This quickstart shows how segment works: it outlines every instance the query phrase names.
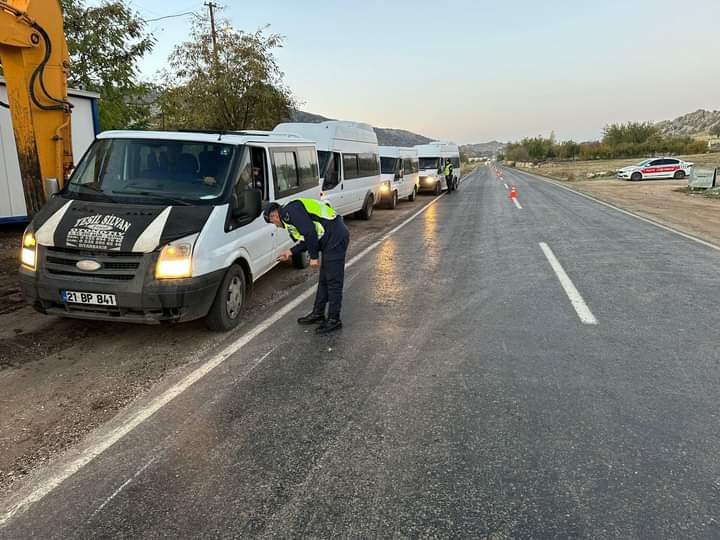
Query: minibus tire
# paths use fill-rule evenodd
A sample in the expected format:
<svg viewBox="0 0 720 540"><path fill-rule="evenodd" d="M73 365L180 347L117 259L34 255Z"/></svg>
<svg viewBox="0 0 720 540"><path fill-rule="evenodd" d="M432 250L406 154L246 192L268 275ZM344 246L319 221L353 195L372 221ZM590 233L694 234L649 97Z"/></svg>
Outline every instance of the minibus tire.
<svg viewBox="0 0 720 540"><path fill-rule="evenodd" d="M298 254L293 255L292 260L293 267L297 269L306 269L309 265L310 257L308 252L305 251Z"/></svg>
<svg viewBox="0 0 720 540"><path fill-rule="evenodd" d="M240 265L232 264L226 273L219 287L214 301L205 319L205 324L210 330L217 331L227 331L232 329L238 325L242 317L247 294L246 279L244 271ZM230 288L234 289L234 294L238 294L238 287L240 291L239 305L236 308L234 318L229 312Z"/></svg>
<svg viewBox="0 0 720 540"><path fill-rule="evenodd" d="M440 181L439 183L438 181L435 186L433 194L437 196L441 194L442 190Z"/></svg>
<svg viewBox="0 0 720 540"><path fill-rule="evenodd" d="M416 198L417 194L417 187L413 187L413 190L411 194L409 195L408 195L407 199L409 202L413 202Z"/></svg>
<svg viewBox="0 0 720 540"><path fill-rule="evenodd" d="M363 208L356 213L356 216L360 219L364 220L368 220L371 218L373 211L373 196L367 196Z"/></svg>
<svg viewBox="0 0 720 540"><path fill-rule="evenodd" d="M398 204L398 192L393 190L391 199L388 203L388 208L391 209L396 209Z"/></svg>

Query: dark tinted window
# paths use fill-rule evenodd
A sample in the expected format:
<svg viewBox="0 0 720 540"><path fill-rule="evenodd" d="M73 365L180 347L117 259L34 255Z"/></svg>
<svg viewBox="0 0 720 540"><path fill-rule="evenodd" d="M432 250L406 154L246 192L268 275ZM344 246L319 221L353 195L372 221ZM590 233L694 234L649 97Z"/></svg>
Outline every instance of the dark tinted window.
<svg viewBox="0 0 720 540"><path fill-rule="evenodd" d="M420 157L419 160L419 165L420 169L437 169L439 165L439 158Z"/></svg>
<svg viewBox="0 0 720 540"><path fill-rule="evenodd" d="M344 176L345 180L347 180L360 177L358 161L358 154L343 154L343 162Z"/></svg>
<svg viewBox="0 0 720 540"><path fill-rule="evenodd" d="M393 174L399 171L400 165L400 161L398 158L388 157L381 157L381 172L384 174Z"/></svg>
<svg viewBox="0 0 720 540"><path fill-rule="evenodd" d="M657 159L652 161L647 165L652 166L657 166L662 165L664 160L660 159Z"/></svg>
<svg viewBox="0 0 720 540"><path fill-rule="evenodd" d="M323 180L322 190L327 190L332 189L340 183L340 154L326 151L318 151L319 164L320 168L320 176Z"/></svg>
<svg viewBox="0 0 720 540"><path fill-rule="evenodd" d="M277 198L284 197L300 190L300 182L296 160L295 152L291 151L279 151L277 150L272 152L272 164L274 175L275 190Z"/></svg>
<svg viewBox="0 0 720 540"><path fill-rule="evenodd" d="M460 162L459 158L451 158L451 162L454 168L456 168L456 169L460 167Z"/></svg>
<svg viewBox="0 0 720 540"><path fill-rule="evenodd" d="M304 148L297 151L297 158L300 180L300 185L304 190L319 185L318 164L315 149Z"/></svg>
<svg viewBox="0 0 720 540"><path fill-rule="evenodd" d="M359 166L359 173L360 177L376 176L380 174L380 168L378 156L377 154L369 153L363 153L358 156Z"/></svg>

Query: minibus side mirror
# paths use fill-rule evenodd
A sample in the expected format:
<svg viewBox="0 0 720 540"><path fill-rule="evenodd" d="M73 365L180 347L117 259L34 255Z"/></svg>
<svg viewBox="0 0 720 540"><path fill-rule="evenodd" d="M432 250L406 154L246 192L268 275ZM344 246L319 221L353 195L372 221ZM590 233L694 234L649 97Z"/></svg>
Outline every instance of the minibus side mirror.
<svg viewBox="0 0 720 540"><path fill-rule="evenodd" d="M238 193L236 205L232 210L232 218L237 221L240 226L242 226L250 223L262 214L262 192L257 189L248 189Z"/></svg>

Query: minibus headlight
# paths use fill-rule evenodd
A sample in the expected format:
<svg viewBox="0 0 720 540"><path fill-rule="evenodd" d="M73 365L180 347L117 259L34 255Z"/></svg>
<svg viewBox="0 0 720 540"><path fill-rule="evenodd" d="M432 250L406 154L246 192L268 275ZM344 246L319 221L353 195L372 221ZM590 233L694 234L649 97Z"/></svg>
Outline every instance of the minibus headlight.
<svg viewBox="0 0 720 540"><path fill-rule="evenodd" d="M388 182L384 182L381 186L381 191L384 193L386 193L390 191L390 186Z"/></svg>
<svg viewBox="0 0 720 540"><path fill-rule="evenodd" d="M192 276L192 256L195 242L197 235L173 242L163 247L161 251L156 265L155 276L158 279L175 279L188 278Z"/></svg>
<svg viewBox="0 0 720 540"><path fill-rule="evenodd" d="M21 263L24 268L34 271L36 270L37 256L37 242L33 230L27 229L23 236L21 251Z"/></svg>

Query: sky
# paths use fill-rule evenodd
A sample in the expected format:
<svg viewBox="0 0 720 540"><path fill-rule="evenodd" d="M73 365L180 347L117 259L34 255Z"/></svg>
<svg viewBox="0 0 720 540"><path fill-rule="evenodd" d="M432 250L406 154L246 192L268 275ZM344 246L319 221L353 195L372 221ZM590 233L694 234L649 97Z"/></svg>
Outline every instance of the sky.
<svg viewBox="0 0 720 540"><path fill-rule="evenodd" d="M218 14L237 29L251 32L266 25L286 38L284 47L275 51L287 84L304 110L334 118L368 122L374 126L398 128L463 144L554 134L559 139L589 140L599 138L604 125L615 122L668 120L700 108L720 110L720 29L720 0L440 0L262 0L216 0L224 9ZM173 46L188 38L192 16L183 16L147 24L159 43L139 64L142 77L151 81L166 64ZM201 0L127 0L145 20L185 12L208 13Z"/></svg>

